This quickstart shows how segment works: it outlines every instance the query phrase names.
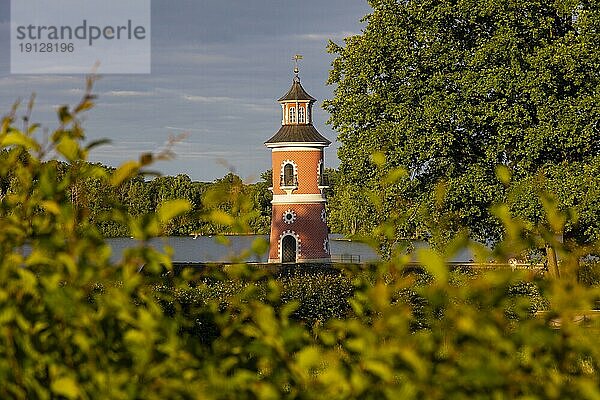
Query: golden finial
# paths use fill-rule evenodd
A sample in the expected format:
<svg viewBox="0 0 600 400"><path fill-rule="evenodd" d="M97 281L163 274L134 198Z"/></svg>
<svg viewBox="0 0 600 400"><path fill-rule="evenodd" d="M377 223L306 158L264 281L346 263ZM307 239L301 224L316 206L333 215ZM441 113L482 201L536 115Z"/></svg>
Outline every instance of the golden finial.
<svg viewBox="0 0 600 400"><path fill-rule="evenodd" d="M296 76L297 77L298 77L299 71L298 61L303 59L303 56L299 54L295 54L292 59L294 60L295 65L294 72Z"/></svg>

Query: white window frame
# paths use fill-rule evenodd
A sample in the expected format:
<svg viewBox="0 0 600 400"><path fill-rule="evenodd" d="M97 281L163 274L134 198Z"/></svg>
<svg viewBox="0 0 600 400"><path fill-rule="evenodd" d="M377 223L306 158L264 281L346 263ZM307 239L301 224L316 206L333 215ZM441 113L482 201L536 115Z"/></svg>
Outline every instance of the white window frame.
<svg viewBox="0 0 600 400"><path fill-rule="evenodd" d="M287 159L281 163L280 180L280 188L289 187L297 187L298 175L298 166L293 160ZM293 172L293 185L289 186L285 185L285 166L289 164L292 166Z"/></svg>
<svg viewBox="0 0 600 400"><path fill-rule="evenodd" d="M306 123L306 117L305 108L301 106L299 106L298 109L298 123L302 124Z"/></svg>

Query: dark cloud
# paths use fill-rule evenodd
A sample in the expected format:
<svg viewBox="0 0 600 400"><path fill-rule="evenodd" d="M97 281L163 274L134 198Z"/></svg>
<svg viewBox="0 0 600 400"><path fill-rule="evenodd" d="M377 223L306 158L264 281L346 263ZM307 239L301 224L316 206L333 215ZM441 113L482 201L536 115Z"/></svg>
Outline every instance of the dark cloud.
<svg viewBox="0 0 600 400"><path fill-rule="evenodd" d="M162 43L173 44L173 41L180 40L186 43L215 43L250 42L260 37L320 32L335 31L340 27L356 24L356 16L363 16L367 10L366 1L332 0L321 1L315 0L296 1L286 0L258 0L246 1L232 0L216 1L178 0L154 0L152 5L153 17L155 22L153 28L155 34L152 38Z"/></svg>
<svg viewBox="0 0 600 400"><path fill-rule="evenodd" d="M244 1L152 0L152 75L106 75L97 83L98 105L85 119L89 139L110 138L113 145L92 154L93 160L115 165L142 152L160 149L170 134L190 133L185 143L175 147L181 157L158 166L165 174L187 173L194 179L211 180L221 176L232 166L243 177L256 177L270 166L269 153L262 143L275 133L280 123L280 109L275 100L289 89L292 77L292 55L299 52L305 56L301 66L301 75L304 88L321 101L330 97L332 88L325 85L332 58L325 50L328 39L342 41L344 36L360 32L362 24L358 21L369 11L365 0L258 0ZM10 75L8 58L0 58L0 115L5 113L17 97L25 98L32 92L37 92L39 103L33 118L50 127L55 125L56 105L77 102L84 85L83 76L28 76ZM8 0L0 0L0 51L9 54L8 22ZM333 141L336 135L324 124L328 117L322 109L316 109L315 122L320 132ZM328 164L335 165L335 147L327 151Z"/></svg>

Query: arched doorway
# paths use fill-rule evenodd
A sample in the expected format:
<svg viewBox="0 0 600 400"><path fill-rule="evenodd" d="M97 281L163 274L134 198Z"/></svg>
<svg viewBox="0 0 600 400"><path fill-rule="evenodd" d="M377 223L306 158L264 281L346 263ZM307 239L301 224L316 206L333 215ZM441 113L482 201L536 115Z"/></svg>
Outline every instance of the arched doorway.
<svg viewBox="0 0 600 400"><path fill-rule="evenodd" d="M296 237L289 235L283 237L281 246L282 246L281 262L284 263L296 262L296 256L297 246Z"/></svg>

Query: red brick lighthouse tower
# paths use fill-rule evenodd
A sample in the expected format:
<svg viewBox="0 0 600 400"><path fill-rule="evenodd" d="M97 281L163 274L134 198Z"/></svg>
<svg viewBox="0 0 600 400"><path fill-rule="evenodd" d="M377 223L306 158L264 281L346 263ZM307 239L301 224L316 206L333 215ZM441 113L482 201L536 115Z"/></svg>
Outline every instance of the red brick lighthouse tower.
<svg viewBox="0 0 600 400"><path fill-rule="evenodd" d="M324 149L332 143L316 130L312 123L312 107L316 100L307 93L301 85L296 64L295 73L291 89L278 100L282 109L282 128L264 144L272 150L273 189L272 214L270 241L269 263L285 263L330 262L330 256L326 215L326 201L323 191L326 187L324 173ZM302 57L296 56L296 61Z"/></svg>

